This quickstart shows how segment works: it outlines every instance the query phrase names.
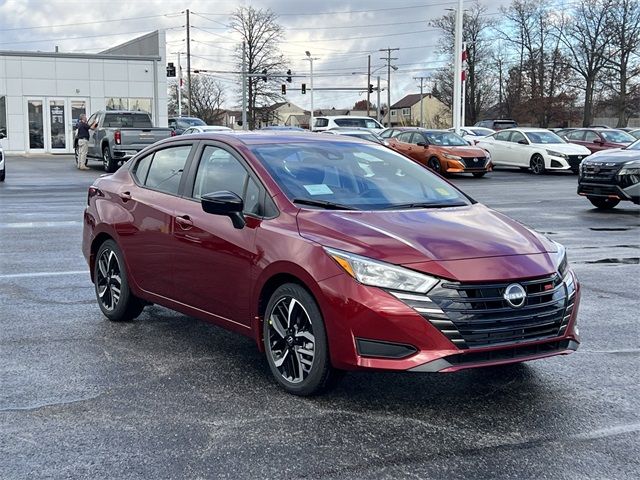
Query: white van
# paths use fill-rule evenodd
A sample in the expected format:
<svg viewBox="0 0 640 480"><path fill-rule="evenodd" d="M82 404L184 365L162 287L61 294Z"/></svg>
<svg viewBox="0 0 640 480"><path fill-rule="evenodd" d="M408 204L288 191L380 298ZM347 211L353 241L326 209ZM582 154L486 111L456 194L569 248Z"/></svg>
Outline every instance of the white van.
<svg viewBox="0 0 640 480"><path fill-rule="evenodd" d="M312 131L317 132L329 130L335 128L343 127L356 128L365 128L374 132L380 132L385 129L379 122L372 118L364 116L320 116L314 118L314 125Z"/></svg>

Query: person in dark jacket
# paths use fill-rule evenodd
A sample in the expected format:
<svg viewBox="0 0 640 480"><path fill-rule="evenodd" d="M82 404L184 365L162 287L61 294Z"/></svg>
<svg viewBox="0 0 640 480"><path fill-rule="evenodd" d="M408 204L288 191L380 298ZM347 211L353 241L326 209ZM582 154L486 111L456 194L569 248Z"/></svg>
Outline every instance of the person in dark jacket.
<svg viewBox="0 0 640 480"><path fill-rule="evenodd" d="M83 170L88 170L87 163L88 144L90 136L90 130L95 129L98 124L88 125L86 114L81 114L77 127L78 149L77 168Z"/></svg>

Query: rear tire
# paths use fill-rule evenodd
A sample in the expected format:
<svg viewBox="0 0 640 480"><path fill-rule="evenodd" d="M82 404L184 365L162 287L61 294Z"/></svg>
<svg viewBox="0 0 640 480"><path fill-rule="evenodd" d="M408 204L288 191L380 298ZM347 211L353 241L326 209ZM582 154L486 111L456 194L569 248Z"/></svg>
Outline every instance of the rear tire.
<svg viewBox="0 0 640 480"><path fill-rule="evenodd" d="M533 174L540 175L545 173L546 169L544 159L541 155L535 154L530 161L530 168Z"/></svg>
<svg viewBox="0 0 640 480"><path fill-rule="evenodd" d="M144 302L132 294L128 284L128 278L122 252L114 240L106 240L98 250L94 267L94 277L96 297L102 313L111 321L127 321L137 318L144 308Z"/></svg>
<svg viewBox="0 0 640 480"><path fill-rule="evenodd" d="M5 180L6 172L6 168L0 172L0 182L4 182Z"/></svg>
<svg viewBox="0 0 640 480"><path fill-rule="evenodd" d="M117 169L117 161L113 159L110 153L109 147L105 146L103 149L103 163L104 169L106 173L114 173Z"/></svg>
<svg viewBox="0 0 640 480"><path fill-rule="evenodd" d="M331 365L327 337L322 315L313 297L299 284L287 283L277 288L268 302L263 323L263 340L268 364L273 375L279 385L291 394L302 396L314 395L330 388L337 378L336 372Z"/></svg>
<svg viewBox="0 0 640 480"><path fill-rule="evenodd" d="M587 198L592 204L594 206L599 209L606 210L612 209L619 204L620 200L616 199L612 199L601 197L586 196Z"/></svg>

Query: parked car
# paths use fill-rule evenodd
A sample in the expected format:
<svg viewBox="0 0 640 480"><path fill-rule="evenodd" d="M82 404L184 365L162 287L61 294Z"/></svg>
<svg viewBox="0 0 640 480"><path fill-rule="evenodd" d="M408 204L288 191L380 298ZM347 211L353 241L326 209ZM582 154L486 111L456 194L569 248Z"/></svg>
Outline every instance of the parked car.
<svg viewBox="0 0 640 480"><path fill-rule="evenodd" d="M0 145L0 182L4 182L5 181L6 173L6 165L4 152L1 143ZM0 132L0 140L6 138L6 135L2 132Z"/></svg>
<svg viewBox="0 0 640 480"><path fill-rule="evenodd" d="M589 155L590 151L585 147L568 143L554 133L546 129L526 128L502 130L477 142L478 146L490 152L494 166L501 166L518 167L522 169L529 169L535 174L542 174L549 170L570 170L577 173L581 161Z"/></svg>
<svg viewBox="0 0 640 480"><path fill-rule="evenodd" d="M97 122L97 127L90 134L87 159L94 158L102 160L105 172L110 173L114 172L120 164L132 157L138 152L159 140L175 135L174 131L169 128L154 128L149 113L134 111L122 111L110 110L95 112L88 120L89 126ZM76 136L74 143L75 160L77 163L78 151L78 140Z"/></svg>
<svg viewBox="0 0 640 480"><path fill-rule="evenodd" d="M233 132L233 129L223 126L215 126L203 125L201 126L193 126L188 128L182 133L183 135L199 133L212 132Z"/></svg>
<svg viewBox="0 0 640 480"><path fill-rule="evenodd" d="M313 132L320 132L340 127L359 128L365 128L375 132L380 132L384 130L384 127L376 120L372 118L363 116L354 116L347 115L343 116L321 116L315 117L314 121Z"/></svg>
<svg viewBox="0 0 640 480"><path fill-rule="evenodd" d="M619 148L627 146L634 142L635 138L627 133L616 129L592 128L579 128L567 133L564 137L568 142L584 146L594 153L603 150L614 148Z"/></svg>
<svg viewBox="0 0 640 480"><path fill-rule="evenodd" d="M566 140L566 138L565 138L568 133L577 129L578 128L564 128L556 130L553 132L560 137Z"/></svg>
<svg viewBox="0 0 640 480"><path fill-rule="evenodd" d="M486 136L490 135L496 131L489 128L479 127L461 127L461 136L471 145L475 145L477 141ZM447 130L455 133L455 127Z"/></svg>
<svg viewBox="0 0 640 480"><path fill-rule="evenodd" d="M578 185L578 194L585 196L596 207L600 209L610 209L616 207L620 201L630 201L636 204L640 204L640 140L637 141L625 148L604 150L587 157L581 164Z"/></svg>
<svg viewBox="0 0 640 480"><path fill-rule="evenodd" d="M205 126L207 122L205 122L199 118L193 117L174 117L168 119L168 124L169 128L173 129L176 135L180 135L184 133L184 131L193 126Z"/></svg>
<svg viewBox="0 0 640 480"><path fill-rule="evenodd" d="M296 131L303 132L306 130L302 128L294 126L278 125L273 125L271 126L266 126L261 128L261 130L276 131Z"/></svg>
<svg viewBox="0 0 640 480"><path fill-rule="evenodd" d="M89 189L84 219L83 246L100 309L109 320L122 321L137 317L148 303L155 303L207 321L252 338L265 354L268 365L279 386L296 395L311 395L328 387L339 370L376 370L440 372L515 363L573 352L579 345L577 322L580 288L561 245L478 203L439 176L392 150L363 140L327 135L254 132L231 135L210 133L161 141L135 157L114 174L99 177Z"/></svg>
<svg viewBox="0 0 640 480"><path fill-rule="evenodd" d="M491 155L486 151L476 146L471 146L461 137L455 133L442 130L431 130L414 127L399 127L388 129L383 132L383 136L388 142L390 147L438 173L445 175L451 173L472 173L474 177L482 177L493 168Z"/></svg>
<svg viewBox="0 0 640 480"><path fill-rule="evenodd" d="M518 127L517 122L513 120L503 119L497 119L493 120L483 120L478 122L473 126L478 127L482 127L491 129L497 131L510 128L514 128Z"/></svg>
<svg viewBox="0 0 640 480"><path fill-rule="evenodd" d="M634 127L626 127L619 129L624 131L632 136L637 139L640 139L640 128Z"/></svg>
<svg viewBox="0 0 640 480"><path fill-rule="evenodd" d="M362 139L370 141L379 144L388 145L388 143L381 137L375 133L367 129L363 128L352 128L341 127L328 130L322 133L338 135L343 135Z"/></svg>

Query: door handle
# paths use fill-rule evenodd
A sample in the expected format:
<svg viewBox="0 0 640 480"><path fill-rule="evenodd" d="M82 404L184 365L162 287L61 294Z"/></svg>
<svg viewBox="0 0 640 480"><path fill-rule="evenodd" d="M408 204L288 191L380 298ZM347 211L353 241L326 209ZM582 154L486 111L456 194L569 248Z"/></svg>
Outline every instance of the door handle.
<svg viewBox="0 0 640 480"><path fill-rule="evenodd" d="M185 215L181 216L177 216L176 218L176 222L181 228L186 230L191 228L193 226L193 222L188 215Z"/></svg>
<svg viewBox="0 0 640 480"><path fill-rule="evenodd" d="M124 192L120 192L119 196L123 202L126 202L132 198L131 193L128 191Z"/></svg>

